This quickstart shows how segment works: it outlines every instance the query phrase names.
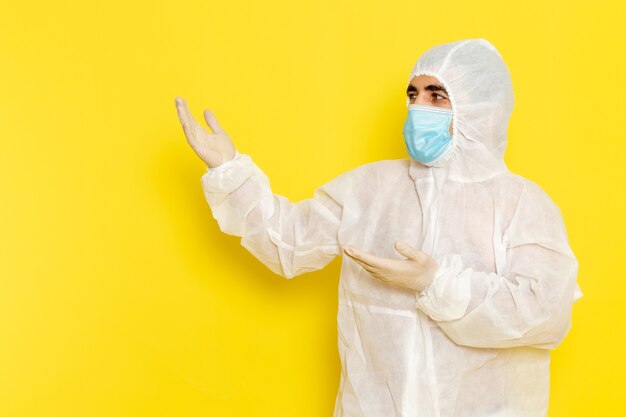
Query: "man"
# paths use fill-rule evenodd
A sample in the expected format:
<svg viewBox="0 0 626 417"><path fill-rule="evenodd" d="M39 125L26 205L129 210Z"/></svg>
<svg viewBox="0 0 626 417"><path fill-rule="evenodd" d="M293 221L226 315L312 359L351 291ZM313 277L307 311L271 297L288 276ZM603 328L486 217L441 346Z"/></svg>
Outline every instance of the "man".
<svg viewBox="0 0 626 417"><path fill-rule="evenodd" d="M213 133L206 132L192 117L183 99L176 100L179 117L190 145L209 167L202 178L204 195L223 233L241 236L241 244L275 273L287 278L325 267L335 256L344 254L339 284L338 341L342 372L333 417L420 417L547 416L550 350L558 346L571 328L571 306L582 294L576 282L578 263L569 246L560 210L537 185L508 171L503 159L507 138L507 127L514 101L510 72L495 47L484 39L467 39L432 47L420 56L412 71L407 90L408 115L403 132L409 158L365 164L339 176L315 190L314 197L293 203L271 191L269 180L248 155L240 154L210 111L203 113Z"/></svg>

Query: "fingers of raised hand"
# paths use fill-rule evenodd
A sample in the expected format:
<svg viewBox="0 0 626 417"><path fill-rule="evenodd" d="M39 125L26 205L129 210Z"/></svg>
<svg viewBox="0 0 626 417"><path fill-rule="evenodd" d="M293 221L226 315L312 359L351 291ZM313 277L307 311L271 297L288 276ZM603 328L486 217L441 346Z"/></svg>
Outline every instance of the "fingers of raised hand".
<svg viewBox="0 0 626 417"><path fill-rule="evenodd" d="M179 118L184 131L187 138L192 140L197 139L203 130L203 129L195 119L191 113L189 109L185 100L181 98L176 98L176 107Z"/></svg>
<svg viewBox="0 0 626 417"><path fill-rule="evenodd" d="M183 127L190 124L190 120L191 116L185 100L181 98L176 98L175 103L178 116Z"/></svg>
<svg viewBox="0 0 626 417"><path fill-rule="evenodd" d="M205 120L207 124L215 134L222 133L224 132L222 128L212 111L208 109L205 109L203 113Z"/></svg>

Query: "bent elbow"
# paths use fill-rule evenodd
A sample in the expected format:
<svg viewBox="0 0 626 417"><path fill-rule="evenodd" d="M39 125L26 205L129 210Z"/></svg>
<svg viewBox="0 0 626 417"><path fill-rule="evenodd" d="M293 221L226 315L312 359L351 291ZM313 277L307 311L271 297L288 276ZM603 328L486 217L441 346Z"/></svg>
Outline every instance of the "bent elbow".
<svg viewBox="0 0 626 417"><path fill-rule="evenodd" d="M571 314L556 316L548 325L546 329L537 334L535 338L536 342L531 345L533 347L552 350L560 346L568 334L572 327Z"/></svg>
<svg viewBox="0 0 626 417"><path fill-rule="evenodd" d="M526 321L517 321L515 325L510 322L506 325L489 320L468 321L463 319L446 322L440 322L439 325L451 340L460 345L479 348L512 348L525 346L546 349L556 349L563 341L571 328L571 317L570 310L558 312L554 312L545 320L533 324Z"/></svg>

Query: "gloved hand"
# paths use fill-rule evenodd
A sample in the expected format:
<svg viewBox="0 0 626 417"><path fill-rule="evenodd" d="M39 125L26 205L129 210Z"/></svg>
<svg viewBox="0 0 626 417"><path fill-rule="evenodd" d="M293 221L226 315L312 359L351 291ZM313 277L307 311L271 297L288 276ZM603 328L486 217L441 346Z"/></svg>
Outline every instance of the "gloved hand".
<svg viewBox="0 0 626 417"><path fill-rule="evenodd" d="M413 248L404 242L398 241L395 245L395 249L402 255L409 259L402 260L385 258L378 257L360 250L347 246L342 246L345 253L352 259L360 265L372 275L384 282L420 292L427 288L433 280L435 272L438 270L439 266L435 260L429 255L417 249Z"/></svg>
<svg viewBox="0 0 626 417"><path fill-rule="evenodd" d="M193 149L198 155L210 168L214 168L231 159L235 156L235 147L232 141L228 135L221 127L214 115L209 109L205 109L203 114L206 122L214 133L211 133L206 130L194 119L189 110L186 102L181 98L177 97L175 101L178 115L186 137L189 143Z"/></svg>

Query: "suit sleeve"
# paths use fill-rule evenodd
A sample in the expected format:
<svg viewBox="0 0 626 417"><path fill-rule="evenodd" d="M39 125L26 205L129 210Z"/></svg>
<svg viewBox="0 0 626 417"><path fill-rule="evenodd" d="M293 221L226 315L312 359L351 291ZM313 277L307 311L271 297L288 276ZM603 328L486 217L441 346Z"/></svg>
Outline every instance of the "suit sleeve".
<svg viewBox="0 0 626 417"><path fill-rule="evenodd" d="M291 278L301 274L323 268L341 253L338 241L338 232L343 212L343 193L347 188L351 176L347 173L335 178L314 191L313 197L296 202L290 202L286 197L272 193L268 178L248 155L237 152L233 159L215 168L208 168L201 180L204 195L220 228L224 233L241 237L241 245L271 270L284 278Z"/></svg>
<svg viewBox="0 0 626 417"><path fill-rule="evenodd" d="M461 254L447 254L440 261L440 266L430 286L417 295L417 307L429 315L452 340L461 345L485 348L504 348L526 346L548 349L554 349L561 343L571 328L572 304L583 295L577 283L578 262L569 246L563 220L559 209L537 185L530 183L524 187L509 226L505 232L507 244L505 265L501 274L476 270L463 266Z"/></svg>

